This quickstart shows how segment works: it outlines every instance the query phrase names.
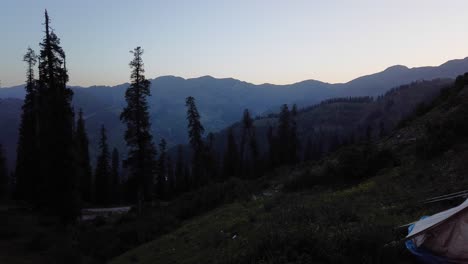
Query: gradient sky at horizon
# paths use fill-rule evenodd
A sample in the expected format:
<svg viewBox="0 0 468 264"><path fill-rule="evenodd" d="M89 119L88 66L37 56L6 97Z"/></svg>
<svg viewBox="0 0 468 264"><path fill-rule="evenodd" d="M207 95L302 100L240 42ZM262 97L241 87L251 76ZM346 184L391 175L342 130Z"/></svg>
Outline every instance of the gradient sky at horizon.
<svg viewBox="0 0 468 264"><path fill-rule="evenodd" d="M60 38L67 57L71 85L113 85L129 81L130 50L141 45L145 51L144 58L147 79L169 74L189 78L209 75L220 78L230 77L258 84L265 83L285 84L311 79L334 83L348 81L359 76L380 71L392 65L401 64L411 67L439 65L448 60L468 57L468 16L464 13L468 8L468 0L398 0L386 1L364 0L333 0L323 1L301 0L282 1L278 0L240 0L232 1L210 0L156 0L136 1L114 0L85 0L75 1L53 0L0 0L0 79L2 88L23 83L25 78L25 65L21 59L29 45L38 52L38 46L43 34L43 12L46 7L52 20L52 26Z"/></svg>

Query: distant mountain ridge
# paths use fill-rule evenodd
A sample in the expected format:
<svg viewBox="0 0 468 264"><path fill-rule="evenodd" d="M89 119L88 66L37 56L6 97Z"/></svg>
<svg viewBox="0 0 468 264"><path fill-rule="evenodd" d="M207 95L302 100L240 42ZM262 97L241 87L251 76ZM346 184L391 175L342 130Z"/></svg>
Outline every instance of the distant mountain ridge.
<svg viewBox="0 0 468 264"><path fill-rule="evenodd" d="M207 132L214 132L219 131L241 118L243 109L248 108L254 116L268 112L276 112L279 105L296 103L301 107L309 106L326 99L337 97L362 96L375 96L380 95L392 88L419 80L430 80L438 78L453 78L468 71L468 58L457 60L451 60L439 66L410 68L399 65L390 67L383 71L373 74L360 77L346 83L331 84L314 80L308 80L286 85L263 84L257 85L231 78L218 79L210 76L186 79L174 76L163 76L150 80L152 96L149 101L153 134L157 142L161 138L165 138L170 146L187 142L185 107L185 97L194 96ZM103 123L109 131L109 143L123 150L125 147L122 139L124 127L119 119L119 115L125 104L124 95L128 82L115 86L92 86L87 88L72 86L75 95L73 101L76 110L82 108L87 119L87 127L92 148L96 145L99 128ZM10 98L23 99L25 91L22 85L0 89L0 98ZM0 133L0 142L6 141L14 145L17 139L10 134ZM19 110L16 117L12 116L11 126L16 130L19 117ZM0 111L3 111L4 104L0 104ZM20 99L16 101L20 109ZM8 153L10 158L15 156L11 153ZM15 148L9 147L10 152Z"/></svg>
<svg viewBox="0 0 468 264"><path fill-rule="evenodd" d="M232 78L216 78L208 75L192 78L187 78L171 75L162 76L149 80L154 84L158 83L161 81L165 83L170 82L192 82L200 84L212 81L221 81L237 85L241 84L258 88L298 88L306 86L310 88L316 88L322 86L326 86L341 89L351 87L354 89L348 89L350 93L358 93L362 91L355 87L360 86L366 87L372 84L376 85L381 83L390 79L397 84L392 87L418 80L424 80L440 78L453 78L457 76L454 72L468 71L468 57L462 59L456 59L448 61L438 66L430 66L414 67L410 68L404 65L394 65L389 67L382 71L372 74L361 76L344 83L330 83L317 80L309 79L289 84L274 84L270 83L254 84L236 79ZM14 98L24 98L24 85L18 85L14 86L0 88L0 97L3 98L9 97ZM77 86L70 86L71 88L76 89L84 88L88 89L101 88L115 88L129 85L128 82L114 86L102 85L95 85L87 87ZM376 95L382 94L380 87L376 87L370 92Z"/></svg>

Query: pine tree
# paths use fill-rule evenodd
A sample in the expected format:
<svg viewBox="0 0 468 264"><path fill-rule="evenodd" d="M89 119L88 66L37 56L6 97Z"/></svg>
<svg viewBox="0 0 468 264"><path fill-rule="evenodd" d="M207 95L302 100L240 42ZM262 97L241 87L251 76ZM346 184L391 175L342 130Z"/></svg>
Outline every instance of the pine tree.
<svg viewBox="0 0 468 264"><path fill-rule="evenodd" d="M314 132L311 137L308 137L307 143L306 143L304 151L304 161L315 160L319 160L322 155L323 149L323 136L321 136L321 133L318 133Z"/></svg>
<svg viewBox="0 0 468 264"><path fill-rule="evenodd" d="M290 139L291 115L288 107L285 103L281 108L279 116L278 125L278 156L280 165L287 163L290 159L289 154L290 156L290 148L291 144Z"/></svg>
<svg viewBox="0 0 468 264"><path fill-rule="evenodd" d="M80 109L76 126L75 138L76 150L76 172L79 184L81 195L82 200L88 203L92 203L92 191L93 187L92 176L92 171L90 163L89 148L89 142L86 130L85 123L82 110Z"/></svg>
<svg viewBox="0 0 468 264"><path fill-rule="evenodd" d="M0 199L6 198L8 190L8 184L9 182L8 177L8 173L7 164L2 145L0 143Z"/></svg>
<svg viewBox="0 0 468 264"><path fill-rule="evenodd" d="M237 176L239 172L238 170L239 166L239 155L237 147L235 140L233 129L232 127L229 127L227 137L227 143L226 150L224 155L223 170L224 179Z"/></svg>
<svg viewBox="0 0 468 264"><path fill-rule="evenodd" d="M258 149L256 139L255 131L254 122L252 118L248 109L245 108L242 121L242 130L240 152L240 165L242 169L242 173L244 177L249 178L256 172L257 172L256 167L258 164Z"/></svg>
<svg viewBox="0 0 468 264"><path fill-rule="evenodd" d="M183 171L183 175L185 186L184 190L187 191L189 191L192 185L191 176L191 172L188 164L186 162L184 165Z"/></svg>
<svg viewBox="0 0 468 264"><path fill-rule="evenodd" d="M279 161L278 160L278 149L277 138L274 134L274 131L273 126L269 125L267 132L267 138L269 147L268 154L269 158L270 168L273 168L277 166Z"/></svg>
<svg viewBox="0 0 468 264"><path fill-rule="evenodd" d="M166 139L161 139L160 143L159 144L160 153L158 161L158 173L156 185L156 197L163 198L165 198L165 193L167 178L167 154L166 150L167 144L165 140Z"/></svg>
<svg viewBox="0 0 468 264"><path fill-rule="evenodd" d="M242 131L240 149L241 162L244 162L244 159L246 155L246 145L248 145L248 141L251 135L251 130L253 126L253 120L250 115L249 109L245 109L243 114L242 125Z"/></svg>
<svg viewBox="0 0 468 264"><path fill-rule="evenodd" d="M366 129L366 139L369 143L372 139L372 125L370 124L369 123Z"/></svg>
<svg viewBox="0 0 468 264"><path fill-rule="evenodd" d="M96 203L100 205L105 205L109 204L110 200L111 175L111 168L109 162L110 155L108 146L107 141L106 129L102 125L100 133L100 139L99 143L100 153L97 159L95 175L95 179L96 191L95 195L96 199Z"/></svg>
<svg viewBox="0 0 468 264"><path fill-rule="evenodd" d="M115 202L120 202L121 198L121 192L120 171L120 162L119 153L118 151L115 147L112 152L111 173L112 185L111 183L112 189L112 201Z"/></svg>
<svg viewBox="0 0 468 264"><path fill-rule="evenodd" d="M298 115L296 103L294 104L291 111L291 124L289 140L290 147L289 156L289 163L294 164L298 162L299 160L298 156L299 146L299 140L297 134L297 113Z"/></svg>
<svg viewBox="0 0 468 264"><path fill-rule="evenodd" d="M313 159L313 146L312 141L310 137L308 137L306 145L304 151L303 159L304 161L308 161Z"/></svg>
<svg viewBox="0 0 468 264"><path fill-rule="evenodd" d="M167 198L171 198L174 196L176 188L175 181L174 168L172 159L170 155L168 155L167 158L167 182L165 190L166 196Z"/></svg>
<svg viewBox="0 0 468 264"><path fill-rule="evenodd" d="M207 174L209 180L213 180L218 178L218 162L214 144L215 140L215 138L214 134L210 132L207 137L207 143L205 149L205 166Z"/></svg>
<svg viewBox="0 0 468 264"><path fill-rule="evenodd" d="M21 121L19 129L19 136L17 150L16 171L15 173L17 186L16 187L16 192L17 198L31 200L37 196L36 190L37 186L37 179L33 176L37 174L38 166L38 151L36 143L36 138L37 134L36 123L38 121L37 114L37 87L34 75L34 67L37 62L37 56L32 48L28 48L27 52L24 56L23 61L27 62L27 72L26 85L25 87L26 93L22 109Z"/></svg>
<svg viewBox="0 0 468 264"><path fill-rule="evenodd" d="M192 157L192 179L195 185L199 185L205 181L204 168L203 169L204 161L203 159L204 155L204 146L202 136L204 132L204 128L200 121L200 116L197 109L194 98L190 96L186 98L187 115L188 125L188 129L189 141L193 152Z"/></svg>
<svg viewBox="0 0 468 264"><path fill-rule="evenodd" d="M143 50L140 46L131 51L134 57L129 64L132 70L131 75L131 83L125 94L127 105L121 114L120 119L127 125L127 129L125 133L125 139L129 149L128 158L124 161L124 165L129 169L131 181L134 181L133 188L134 198L138 203L139 212L141 209L141 202L151 200L153 190L153 181L156 173L157 165L156 157L157 152L152 140L151 130L151 124L149 120L149 107L147 101L147 97L151 95L150 90L150 82L144 77L144 66L142 58Z"/></svg>
<svg viewBox="0 0 468 264"><path fill-rule="evenodd" d="M177 157L175 171L174 175L175 179L175 188L178 192L182 192L186 191L187 184L185 181L185 168L182 145L177 146Z"/></svg>
<svg viewBox="0 0 468 264"><path fill-rule="evenodd" d="M74 149L73 112L71 104L73 91L65 86L68 81L68 75L66 67L65 54L60 45L60 40L50 27L50 20L46 10L45 15L45 35L40 45L41 49L39 59L39 79L37 83L38 119L36 123L37 135L35 139L39 150L38 157L39 167L36 174L38 185L38 200L55 209L65 223L74 222L80 213L79 206L79 193L75 170Z"/></svg>
<svg viewBox="0 0 468 264"><path fill-rule="evenodd" d="M256 134L255 129L254 132L253 136L250 141L250 148L252 152L252 169L255 177L257 178L261 176L260 174L264 169L264 161L261 159L258 146Z"/></svg>

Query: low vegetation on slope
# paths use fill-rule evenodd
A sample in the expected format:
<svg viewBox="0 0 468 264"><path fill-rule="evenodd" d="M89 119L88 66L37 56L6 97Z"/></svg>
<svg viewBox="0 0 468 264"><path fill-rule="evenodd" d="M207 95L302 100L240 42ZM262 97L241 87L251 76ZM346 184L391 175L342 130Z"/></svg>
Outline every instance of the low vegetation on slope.
<svg viewBox="0 0 468 264"><path fill-rule="evenodd" d="M406 251L402 240L406 234L406 229L399 226L416 220L420 217L457 204L460 200L449 201L432 204L421 204L423 199L464 189L468 184L467 172L468 148L468 86L468 75L458 78L454 86L445 90L433 103L420 109L411 120L404 123L389 136L377 142L347 146L319 161L301 165L294 168L281 168L262 180L266 183L262 192L253 190L248 199L237 199L203 215L182 223L176 230L132 250L113 260L112 263L398 263L413 263L413 258Z"/></svg>
<svg viewBox="0 0 468 264"><path fill-rule="evenodd" d="M320 160L301 164L294 167L286 166L269 173L260 179L247 181L236 179L211 184L166 202L148 204L141 217L133 211L123 216L108 219L100 218L68 228L57 228L57 220L43 212L24 209L0 208L0 263L104 263L111 260L111 263L379 263L412 262L413 258L406 251L402 240L406 234L406 228L397 227L462 202L458 200L422 205L423 199L461 190L468 184L468 147L468 131L466 119L468 115L468 88L464 88L468 77L457 79L456 85L446 90L430 104L421 105L413 116L401 123L399 129L379 141L348 145Z"/></svg>

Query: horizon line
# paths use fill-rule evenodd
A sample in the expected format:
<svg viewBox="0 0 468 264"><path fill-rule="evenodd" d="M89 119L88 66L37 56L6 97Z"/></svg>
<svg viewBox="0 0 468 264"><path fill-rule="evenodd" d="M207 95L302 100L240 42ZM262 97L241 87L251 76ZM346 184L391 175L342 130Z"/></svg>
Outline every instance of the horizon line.
<svg viewBox="0 0 468 264"><path fill-rule="evenodd" d="M315 79L304 79L299 81L288 83L281 84L265 82L261 83L256 83L239 79L232 77L216 77L212 75L203 75L196 77L185 77L174 75L163 75L157 76L153 78L147 78L151 81L160 78L168 77L179 78L185 80L192 80L199 79L207 77L218 80L230 79L246 83L257 86L266 85L285 86L297 84L310 81L319 82L325 84L335 85L340 84L345 84L353 81L360 78L384 72L389 69L396 67L403 67L410 70L417 68L422 68L439 67L450 62L458 61L462 61L468 59L468 56L460 59L452 59L438 65L433 65L419 66L409 67L405 65L397 64L389 66L382 70L358 76L345 82L328 82ZM90 88L95 87L107 87L111 88L120 85L129 84L129 82L124 82L113 85L103 84L96 84L88 86L84 86L76 84L67 84L68 87ZM22 84L18 84L5 87L0 87L0 89L5 89L12 88L25 85L25 83L20 83Z"/></svg>

